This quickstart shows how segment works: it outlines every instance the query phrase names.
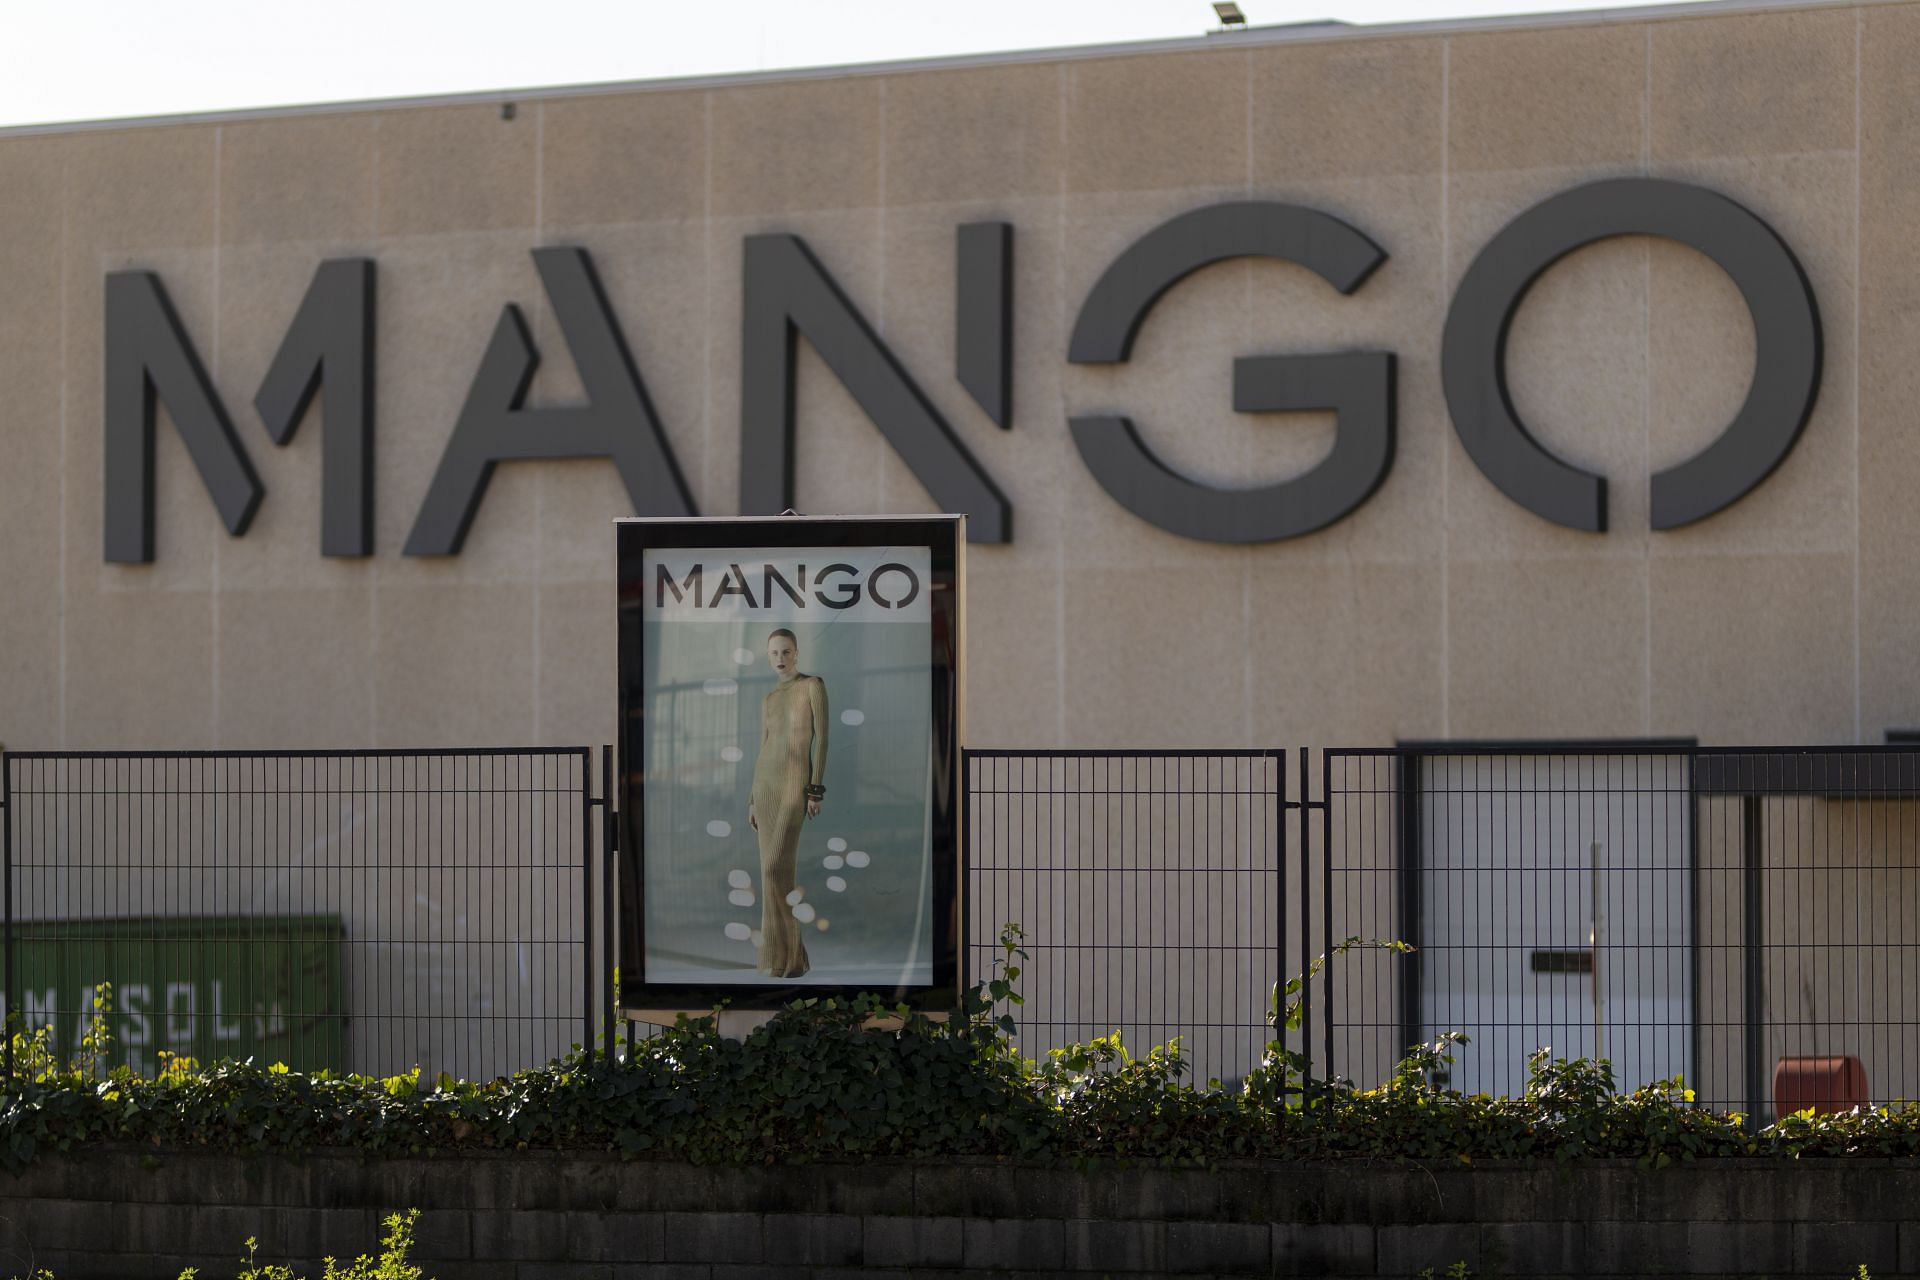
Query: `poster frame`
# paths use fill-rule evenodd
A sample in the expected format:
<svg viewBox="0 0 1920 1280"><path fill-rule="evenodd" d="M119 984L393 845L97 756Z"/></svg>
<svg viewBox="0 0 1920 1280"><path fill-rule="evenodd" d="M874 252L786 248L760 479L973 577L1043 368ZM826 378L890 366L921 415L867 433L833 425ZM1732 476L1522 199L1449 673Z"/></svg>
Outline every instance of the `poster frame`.
<svg viewBox="0 0 1920 1280"><path fill-rule="evenodd" d="M965 517L960 515L787 517L638 517L615 520L619 729L617 743L617 925L613 950L621 977L618 1002L624 1018L670 1024L676 1015L704 1016L721 1007L747 1011L773 1011L805 998L848 999L867 992L932 1015L956 1008L965 978L966 866L961 783L964 751ZM755 980L735 984L651 982L645 979L645 827L646 781L641 763L647 716L643 615L644 557L648 551L699 548L926 547L930 554L929 697L930 701L929 856L932 879L932 982L888 989L817 983L778 983L749 972Z"/></svg>

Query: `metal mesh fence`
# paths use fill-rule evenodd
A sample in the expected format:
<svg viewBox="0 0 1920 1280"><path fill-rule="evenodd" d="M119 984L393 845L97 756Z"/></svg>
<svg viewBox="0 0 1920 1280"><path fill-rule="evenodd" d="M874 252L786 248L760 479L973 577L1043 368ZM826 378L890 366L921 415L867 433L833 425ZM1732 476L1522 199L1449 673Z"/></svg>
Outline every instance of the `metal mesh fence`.
<svg viewBox="0 0 1920 1280"><path fill-rule="evenodd" d="M1025 931L1019 1042L1029 1056L1118 1030L1136 1052L1179 1036L1195 1079L1234 1082L1259 1060L1273 986L1346 937L1410 942L1410 956L1366 948L1338 957L1310 987L1307 1026L1289 1042L1312 1056L1313 1074L1375 1084L1412 1043L1455 1029L1470 1036L1446 1082L1465 1091L1519 1092L1532 1051L1609 1058L1623 1087L1682 1074L1704 1104L1770 1118L1780 1107L1920 1098L1920 747L1714 751L1654 743L1638 747L1436 747L1316 752L978 751L966 755L967 973L990 975L1004 923ZM110 1061L153 1070L162 1052L384 1074L414 1067L482 1078L541 1063L610 1026L606 939L614 936L588 751L548 750L466 752L18 754L5 757L5 1012L71 1058L92 1022L94 984L112 982Z"/></svg>
<svg viewBox="0 0 1920 1280"><path fill-rule="evenodd" d="M111 983L109 1062L151 1072L165 1052L207 1060L249 1057L299 1068L389 1074L415 1068L481 1079L542 1063L594 1037L590 758L584 748L450 752L11 754L4 759L7 813L5 1009L28 1031L44 1031L57 1057L72 1058L93 1021L95 984Z"/></svg>
<svg viewBox="0 0 1920 1280"><path fill-rule="evenodd" d="M1028 1056L1118 1030L1137 1053L1179 1035L1194 1079L1238 1080L1255 1064L1269 1035L1266 1019L1270 989L1280 975L1282 918L1285 904L1285 754L1280 752L978 752L969 753L966 766L969 895L968 970L977 978L991 974L1001 925L1019 924L1029 958L1019 984L1026 1003L1016 1012L1019 1045Z"/></svg>
<svg viewBox="0 0 1920 1280"><path fill-rule="evenodd" d="M1455 749L1326 752L1326 832L1311 888L1319 900L1314 941L1357 934L1406 939L1418 948L1409 958L1374 953L1337 964L1323 991L1316 1046L1331 1072L1368 1083L1381 1077L1407 1045L1450 1030L1468 1033L1448 1083L1467 1092L1519 1093L1532 1050L1609 1059L1622 1088L1683 1075L1703 1104L1769 1119L1781 1108L1920 1098L1920 754L1891 748L1711 751L1661 748Z"/></svg>

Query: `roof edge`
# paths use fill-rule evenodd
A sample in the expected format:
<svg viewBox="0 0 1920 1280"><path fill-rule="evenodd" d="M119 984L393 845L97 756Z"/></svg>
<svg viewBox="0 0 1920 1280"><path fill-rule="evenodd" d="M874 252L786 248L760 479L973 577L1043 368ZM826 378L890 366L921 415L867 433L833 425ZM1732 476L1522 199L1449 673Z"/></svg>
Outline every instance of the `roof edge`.
<svg viewBox="0 0 1920 1280"><path fill-rule="evenodd" d="M1915 0L1688 0L1672 3L1368 25L1322 22L1261 26L1188 37L919 58L642 80L531 87L61 122L0 126L0 138L188 125L216 124L377 111L552 101L647 92L681 92L852 77L882 76L1027 64L1219 50L1230 47L1262 47L1695 19L1756 13L1851 8L1899 7Z"/></svg>

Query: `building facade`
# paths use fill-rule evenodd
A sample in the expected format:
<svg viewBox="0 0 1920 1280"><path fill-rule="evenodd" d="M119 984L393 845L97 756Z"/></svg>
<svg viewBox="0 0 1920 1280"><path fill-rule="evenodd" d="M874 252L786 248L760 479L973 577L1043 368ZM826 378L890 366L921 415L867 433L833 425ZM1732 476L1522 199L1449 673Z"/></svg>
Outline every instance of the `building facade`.
<svg viewBox="0 0 1920 1280"><path fill-rule="evenodd" d="M1867 742L1920 719L1919 558L1920 253L1908 228L1920 172L1920 4L1707 5L1425 27L1260 29L1163 44L879 67L0 133L0 740L12 747L322 747L604 742L614 739L613 517L765 508L783 492L806 513L971 510L968 736L973 745L1288 745L1456 739L1691 737L1710 744ZM1653 479L1710 448L1781 357L1751 312L1731 258L1601 220L1596 241L1550 262L1505 318L1461 301L1482 251L1552 197L1617 178L1706 193L1769 230L1802 272L1816 322L1810 406L1759 405L1791 447L1739 500L1663 529ZM1180 215L1250 203L1335 220L1378 251L1351 285L1267 242L1214 241L1134 321L1126 360L1074 351L1080 326L1119 323L1095 294L1131 248ZM1507 402L1545 458L1606 479L1604 531L1567 526L1518 501L1471 446L1487 405L1446 386L1448 333L1500 325ZM1283 483L1379 438L1382 402L1390 445L1312 531L1175 532L1141 513L1165 481L1193 520L1263 508L1243 491ZM1355 408L1309 376L1249 390L1236 412L1236 359L1370 353ZM150 540L141 542L143 394L153 401ZM765 447L793 417L790 490ZM1110 439L1082 450L1073 421L1105 417Z"/></svg>

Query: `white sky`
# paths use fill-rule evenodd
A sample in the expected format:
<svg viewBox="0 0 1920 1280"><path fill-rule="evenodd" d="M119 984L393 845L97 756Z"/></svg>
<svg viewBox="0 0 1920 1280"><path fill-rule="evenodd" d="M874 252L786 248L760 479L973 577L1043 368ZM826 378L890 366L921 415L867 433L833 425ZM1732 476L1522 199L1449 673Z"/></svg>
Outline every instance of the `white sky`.
<svg viewBox="0 0 1920 1280"><path fill-rule="evenodd" d="M137 0L0 0L0 126L714 74L1201 35L1216 24L1208 0L952 0L944 4L870 0L625 0ZM1334 18L1361 25L1594 7L1590 0L1239 0L1254 26Z"/></svg>

